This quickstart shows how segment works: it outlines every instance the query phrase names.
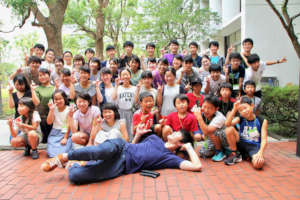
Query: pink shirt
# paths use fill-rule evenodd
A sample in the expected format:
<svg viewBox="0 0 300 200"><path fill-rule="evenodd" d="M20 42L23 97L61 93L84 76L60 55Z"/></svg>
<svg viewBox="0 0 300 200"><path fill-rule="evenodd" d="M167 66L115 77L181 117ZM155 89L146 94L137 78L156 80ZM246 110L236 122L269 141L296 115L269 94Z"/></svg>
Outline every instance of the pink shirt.
<svg viewBox="0 0 300 200"><path fill-rule="evenodd" d="M94 106L92 106L88 108L88 111L84 114L79 110L77 110L74 114L74 120L79 123L78 124L80 128L80 131L85 133L90 134L92 127L93 119L99 115L100 115L100 111L98 107Z"/></svg>

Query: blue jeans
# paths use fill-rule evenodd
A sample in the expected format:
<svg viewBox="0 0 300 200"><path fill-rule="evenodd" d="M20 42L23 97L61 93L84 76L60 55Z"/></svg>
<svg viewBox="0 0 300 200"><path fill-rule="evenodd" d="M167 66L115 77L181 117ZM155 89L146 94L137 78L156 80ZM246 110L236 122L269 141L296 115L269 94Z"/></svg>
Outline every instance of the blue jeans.
<svg viewBox="0 0 300 200"><path fill-rule="evenodd" d="M122 175L125 170L125 153L123 150L125 146L126 142L122 139L118 138L119 139L114 139L108 140L96 146L90 146L75 150L68 153L68 160L74 160L89 161L85 166L81 166L76 163L69 169L69 180L76 184L82 184L101 181L101 180L110 179Z"/></svg>

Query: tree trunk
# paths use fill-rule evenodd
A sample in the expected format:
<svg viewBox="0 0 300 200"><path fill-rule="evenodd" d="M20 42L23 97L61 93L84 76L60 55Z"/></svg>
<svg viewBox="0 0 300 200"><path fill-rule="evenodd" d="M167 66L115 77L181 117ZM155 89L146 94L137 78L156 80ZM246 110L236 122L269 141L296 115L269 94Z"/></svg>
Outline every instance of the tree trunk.
<svg viewBox="0 0 300 200"><path fill-rule="evenodd" d="M62 26L59 27L59 25L54 25L59 28L55 29L53 27L49 26L42 27L45 33L47 40L48 44L48 48L50 48L54 50L56 56L62 56L63 52L62 41L62 30L61 32Z"/></svg>

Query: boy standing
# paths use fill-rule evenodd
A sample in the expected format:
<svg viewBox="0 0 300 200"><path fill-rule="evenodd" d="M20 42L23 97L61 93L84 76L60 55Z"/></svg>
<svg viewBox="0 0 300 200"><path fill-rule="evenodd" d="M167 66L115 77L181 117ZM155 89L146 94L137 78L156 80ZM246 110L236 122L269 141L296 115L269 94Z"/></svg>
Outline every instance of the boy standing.
<svg viewBox="0 0 300 200"><path fill-rule="evenodd" d="M105 67L110 68L110 61L114 58L115 58L116 51L114 46L110 45L109 44L106 48L106 54L108 59L104 61L101 63L101 67Z"/></svg>
<svg viewBox="0 0 300 200"><path fill-rule="evenodd" d="M254 105L249 97L243 96L241 100L235 103L232 112L228 116L226 120L226 137L230 148L232 152L230 156L225 160L225 164L232 165L236 163L241 161L240 152L243 156L250 157L252 164L255 169L261 169L264 164L264 152L266 148L267 142L267 132L268 122L267 120L255 115L253 112ZM237 124L239 124L240 128L239 132L233 127ZM238 110L240 117L234 118Z"/></svg>
<svg viewBox="0 0 300 200"><path fill-rule="evenodd" d="M233 90L232 97L237 98L235 97L240 96L243 89L243 82L245 75L245 70L243 66L241 64L241 57L239 53L231 53L229 57L230 63L230 64L227 69L225 67L225 71L226 81L229 82L233 86Z"/></svg>
<svg viewBox="0 0 300 200"><path fill-rule="evenodd" d="M197 53L197 52L199 48L199 46L197 42L191 42L189 45L190 52L193 59L193 66L199 68L201 67L201 58Z"/></svg>
<svg viewBox="0 0 300 200"><path fill-rule="evenodd" d="M179 46L179 44L177 40L171 40L169 44L170 53L166 54L163 55L163 57L167 59L169 63L170 66L173 66L173 60L175 56L176 55L178 54Z"/></svg>
<svg viewBox="0 0 300 200"><path fill-rule="evenodd" d="M123 68L129 67L129 61L133 58L131 57L135 54L131 53L133 52L134 45L133 42L129 41L125 41L127 42L124 42L123 47L125 51L125 55L121 56L120 63L120 67L119 65L120 70L125 69Z"/></svg>
<svg viewBox="0 0 300 200"><path fill-rule="evenodd" d="M219 44L218 41L211 41L209 44L210 54L210 58L211 64L215 64L221 67L221 70L224 64L225 64L225 60L224 57L218 55Z"/></svg>
<svg viewBox="0 0 300 200"><path fill-rule="evenodd" d="M152 62L154 58L155 60L155 49L156 47L154 43L150 42L151 43L147 43L146 46L147 57L146 59L144 55L141 56L141 61L142 69L145 70L149 68L149 62L151 58Z"/></svg>

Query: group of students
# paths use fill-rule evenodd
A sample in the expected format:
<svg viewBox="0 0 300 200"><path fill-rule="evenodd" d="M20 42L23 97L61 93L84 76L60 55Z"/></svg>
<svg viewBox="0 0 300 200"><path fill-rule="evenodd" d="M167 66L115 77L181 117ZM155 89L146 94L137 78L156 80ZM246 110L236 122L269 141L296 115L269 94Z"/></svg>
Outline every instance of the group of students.
<svg viewBox="0 0 300 200"><path fill-rule="evenodd" d="M31 52L31 56L26 60L26 67L22 67L10 76L11 82L9 89L9 106L15 109L15 118L8 121L11 133L11 145L15 147L25 146L24 156L32 155L33 160L39 157L37 149L39 142L47 143L47 155L52 158L42 164L43 171L50 171L57 166L64 166L67 160L70 180L75 183L92 182L114 177L126 173L131 173L144 169L175 168L197 171L201 170L201 163L198 157L212 157L212 161L223 161L229 166L246 159L251 159L253 167L258 169L263 167L267 136L267 120L259 116L261 100L261 77L267 65L286 62L285 58L272 62L261 62L259 56L250 52L253 46L253 40L248 38L243 41L243 52L239 53L230 47L225 58L218 54L219 45L217 41L209 42L210 55L198 56L199 46L193 41L189 45L190 52L179 53L179 43L175 39L169 42L169 54L162 49L160 59L155 58L155 43L149 43L145 46L147 55L140 58L133 54L134 44L130 41L126 41L123 46L125 54L116 59L116 48L110 45L106 47L107 60L102 61L94 56L95 52L90 48L85 51L85 58L81 55L74 55L69 51L64 52L63 57L55 57L52 49L47 49L42 59L45 49L41 44L35 45ZM71 162L71 160L82 160L87 162ZM190 160L183 160L188 155ZM97 172L97 176L92 176Z"/></svg>

